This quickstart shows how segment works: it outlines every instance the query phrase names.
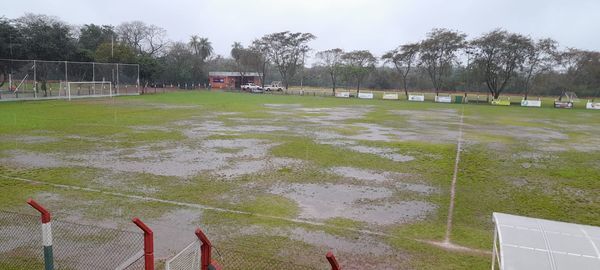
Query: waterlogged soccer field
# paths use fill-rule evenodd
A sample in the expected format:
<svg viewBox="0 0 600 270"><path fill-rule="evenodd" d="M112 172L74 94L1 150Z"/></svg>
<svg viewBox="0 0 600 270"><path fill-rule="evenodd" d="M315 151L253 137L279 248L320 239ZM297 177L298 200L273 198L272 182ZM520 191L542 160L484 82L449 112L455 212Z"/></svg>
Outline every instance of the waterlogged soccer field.
<svg viewBox="0 0 600 270"><path fill-rule="evenodd" d="M0 209L35 214L24 201L31 197L48 207L61 220L132 230L131 217L139 216L155 230L156 256L160 261L169 258L194 240L193 229L198 226L204 228L217 247L240 249L248 257L272 258L327 270L325 251L333 250L344 269L490 269L493 233L492 211L600 226L600 111L424 103L399 101L339 99L328 97L283 96L212 92L179 92L165 94L86 100L0 103ZM447 237L451 245L440 245ZM451 199L453 177L455 198ZM87 187L88 191L68 187Z"/></svg>

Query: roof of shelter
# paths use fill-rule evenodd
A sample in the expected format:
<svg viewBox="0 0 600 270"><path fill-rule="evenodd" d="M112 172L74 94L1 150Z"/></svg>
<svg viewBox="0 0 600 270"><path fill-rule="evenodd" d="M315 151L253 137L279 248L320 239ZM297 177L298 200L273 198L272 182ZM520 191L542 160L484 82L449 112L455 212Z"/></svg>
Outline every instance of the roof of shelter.
<svg viewBox="0 0 600 270"><path fill-rule="evenodd" d="M217 71L215 72L209 72L209 76L232 77L240 77L242 76L240 72L231 72ZM254 72L248 72L244 73L245 78L246 77L255 77L260 76L260 73Z"/></svg>
<svg viewBox="0 0 600 270"><path fill-rule="evenodd" d="M493 213L493 219L497 230L500 261L500 269L525 269L529 270L546 269L558 270L563 269L600 269L600 227L561 222L499 213Z"/></svg>

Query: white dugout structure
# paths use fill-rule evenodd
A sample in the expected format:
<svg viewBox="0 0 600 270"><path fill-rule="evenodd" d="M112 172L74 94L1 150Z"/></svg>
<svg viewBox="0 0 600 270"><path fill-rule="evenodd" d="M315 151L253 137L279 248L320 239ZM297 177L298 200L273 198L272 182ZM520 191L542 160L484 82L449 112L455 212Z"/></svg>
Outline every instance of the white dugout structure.
<svg viewBox="0 0 600 270"><path fill-rule="evenodd" d="M125 95L139 95L140 79L140 70L138 64L60 61L30 60L0 59L0 100L63 99Z"/></svg>
<svg viewBox="0 0 600 270"><path fill-rule="evenodd" d="M600 269L600 227L554 221L499 213L493 213L493 220L495 224L495 229L492 262L492 269L511 270L561 270L574 269L583 270Z"/></svg>

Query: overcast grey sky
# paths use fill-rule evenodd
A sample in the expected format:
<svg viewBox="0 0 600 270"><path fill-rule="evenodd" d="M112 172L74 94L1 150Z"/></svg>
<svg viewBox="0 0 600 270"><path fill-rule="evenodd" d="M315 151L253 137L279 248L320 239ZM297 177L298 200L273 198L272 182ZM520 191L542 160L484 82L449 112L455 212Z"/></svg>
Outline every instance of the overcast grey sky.
<svg viewBox="0 0 600 270"><path fill-rule="evenodd" d="M27 12L54 15L71 24L118 24L124 21L139 20L166 28L170 41L187 41L192 33L210 38L217 54L228 55L232 42L239 41L246 45L256 38L268 33L287 30L314 33L318 38L310 44L316 51L338 47L348 50L367 49L378 55L401 44L421 40L431 28L440 27L460 30L468 34L470 38L498 27L535 37L550 37L558 40L563 47L574 47L585 49L600 50L600 0L395 0L190 0L148 0L142 1L122 0L85 1L81 0L19 0L3 4L0 14L10 18L16 18Z"/></svg>

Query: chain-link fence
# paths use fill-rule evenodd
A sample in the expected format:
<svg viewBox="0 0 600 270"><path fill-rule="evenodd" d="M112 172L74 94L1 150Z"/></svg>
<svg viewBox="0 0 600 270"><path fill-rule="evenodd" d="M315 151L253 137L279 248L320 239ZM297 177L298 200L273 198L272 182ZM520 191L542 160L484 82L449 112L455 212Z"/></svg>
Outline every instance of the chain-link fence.
<svg viewBox="0 0 600 270"><path fill-rule="evenodd" d="M52 236L52 247L54 269L143 269L143 234L139 232L126 231L79 224L69 222L53 220L51 224ZM4 211L0 211L0 269L44 269L44 263L41 223L38 216L28 215Z"/></svg>
<svg viewBox="0 0 600 270"><path fill-rule="evenodd" d="M199 240L195 240L174 256L170 259L165 262L165 270L181 270L196 269L200 269L201 259L201 254L200 252L201 244Z"/></svg>
<svg viewBox="0 0 600 270"><path fill-rule="evenodd" d="M322 269L326 268L324 264L322 268L316 268L313 266L297 264L299 262L293 262L282 259L276 259L271 257L261 256L256 254L252 254L244 251L228 248L220 248L216 247L215 249L216 253L214 257L223 268L229 270L258 269L307 270Z"/></svg>
<svg viewBox="0 0 600 270"><path fill-rule="evenodd" d="M82 62L60 61L28 60L0 59L0 100L15 99L48 99L85 97L98 95L89 91L81 91L82 83L102 84L106 88L107 84L114 90L107 95L123 95L139 93L139 64ZM78 83L78 87L70 90L70 83Z"/></svg>

